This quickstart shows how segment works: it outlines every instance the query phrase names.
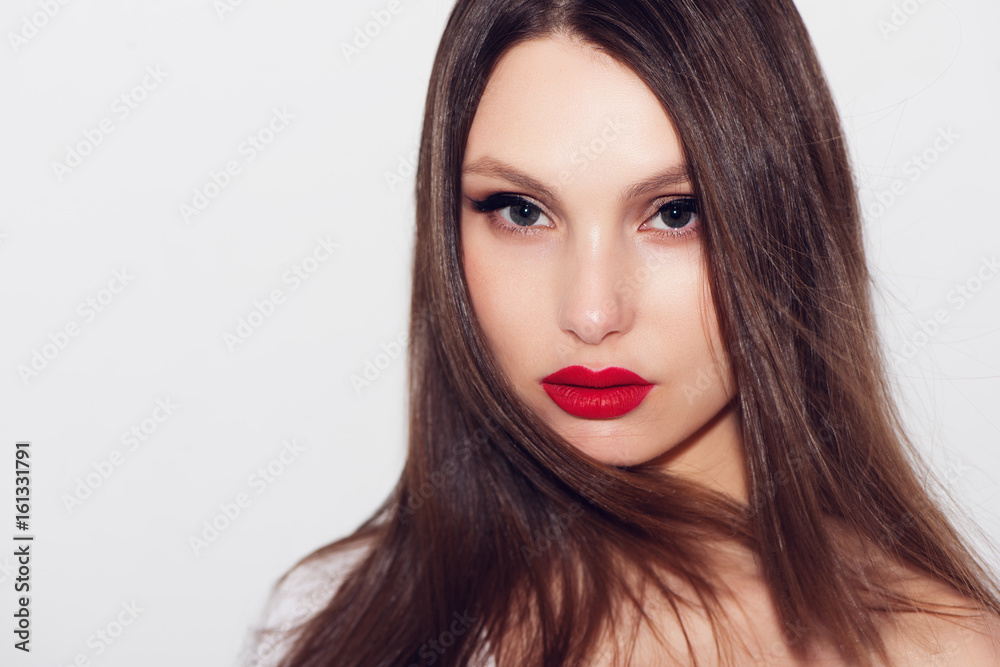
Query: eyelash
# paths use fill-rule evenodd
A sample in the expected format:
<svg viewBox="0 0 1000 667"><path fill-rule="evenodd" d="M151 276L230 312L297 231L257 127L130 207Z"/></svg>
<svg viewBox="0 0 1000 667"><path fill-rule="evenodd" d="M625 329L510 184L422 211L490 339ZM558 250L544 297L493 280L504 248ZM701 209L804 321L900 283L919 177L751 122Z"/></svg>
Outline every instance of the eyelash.
<svg viewBox="0 0 1000 667"><path fill-rule="evenodd" d="M502 209L519 205L528 205L547 215L541 207L523 196L509 193L497 193L480 200L469 199L477 211L487 214L489 219L494 226L501 231L512 235L522 237L536 232L537 227L533 225L527 226L512 224L502 219L498 213ZM694 222L683 228L676 230L655 228L651 230L673 239L684 237L697 232L701 223L696 200L692 197L682 196L668 199L659 205L653 217L661 214L667 206L680 204L685 211L691 212L694 216Z"/></svg>

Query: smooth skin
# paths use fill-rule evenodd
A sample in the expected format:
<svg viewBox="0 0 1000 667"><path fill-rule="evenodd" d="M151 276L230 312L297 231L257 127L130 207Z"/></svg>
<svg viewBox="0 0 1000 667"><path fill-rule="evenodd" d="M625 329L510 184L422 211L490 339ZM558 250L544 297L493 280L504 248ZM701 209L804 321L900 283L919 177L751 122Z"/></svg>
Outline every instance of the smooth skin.
<svg viewBox="0 0 1000 667"><path fill-rule="evenodd" d="M698 481L746 503L747 489L743 449L733 400L736 390L709 290L703 224L698 215L677 215L676 200L693 196L682 148L670 118L647 86L631 71L591 46L564 34L521 42L501 58L489 80L470 129L462 173L461 237L464 270L475 312L504 373L530 408L575 446L602 463L616 465L651 464ZM715 555L721 579L732 592L726 600L739 638L746 643L754 664L799 665L791 655L795 629L781 628L751 553L721 544ZM904 665L996 665L1000 660L986 637L1000 634L996 620L968 619L961 625L937 618L900 618L886 628L890 653ZM569 365L626 367L656 385L636 410L615 419L584 419L562 411L540 387L542 378ZM958 596L899 567L899 586L941 603L960 603ZM714 664L714 640L702 618L692 617L690 630L702 664ZM658 632L674 648L684 644L668 610L651 600L645 610L659 620ZM653 633L642 631L633 664L655 664L664 654ZM517 201L484 213L475 204L497 194L518 195ZM802 664L839 664L821 648Z"/></svg>
<svg viewBox="0 0 1000 667"><path fill-rule="evenodd" d="M679 140L661 105L640 79L607 56L562 38L521 43L502 58L488 83L472 125L463 166L461 228L465 272L475 311L502 367L526 403L573 444L602 463L620 465L655 463L746 500L741 443L732 402L736 390L720 336L708 284L701 221L695 216L680 229L671 229L659 209L673 200L693 194ZM599 370L613 365L629 369L656 385L637 409L615 419L585 419L563 412L542 389L541 379L571 364ZM496 222L515 230L527 219L517 205L498 210L495 217L477 210L473 203L498 193L519 194L533 205L538 218L519 235L497 229Z"/></svg>

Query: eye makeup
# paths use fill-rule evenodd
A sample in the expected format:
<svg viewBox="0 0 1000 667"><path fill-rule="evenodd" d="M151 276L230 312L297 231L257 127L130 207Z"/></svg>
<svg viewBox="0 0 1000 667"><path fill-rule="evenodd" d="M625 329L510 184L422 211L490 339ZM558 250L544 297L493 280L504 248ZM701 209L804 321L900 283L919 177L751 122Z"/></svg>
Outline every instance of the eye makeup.
<svg viewBox="0 0 1000 667"><path fill-rule="evenodd" d="M495 228L502 232L518 236L524 236L539 233L542 229L554 226L533 224L542 218L551 219L541 206L525 196L512 193L498 192L479 200L468 198L475 210L486 215ZM649 230L674 239L697 233L701 223L696 200L689 196L675 196L666 198L657 204L656 212L644 221L643 226ZM666 227L649 227L659 216ZM522 225L520 221L528 222Z"/></svg>

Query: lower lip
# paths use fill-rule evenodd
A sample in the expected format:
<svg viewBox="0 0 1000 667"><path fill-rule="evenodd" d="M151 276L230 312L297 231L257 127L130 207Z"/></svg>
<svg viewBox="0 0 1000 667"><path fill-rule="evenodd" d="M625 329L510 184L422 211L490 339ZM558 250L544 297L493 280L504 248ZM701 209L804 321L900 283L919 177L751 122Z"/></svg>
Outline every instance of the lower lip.
<svg viewBox="0 0 1000 667"><path fill-rule="evenodd" d="M626 385L603 388L597 388L547 383L543 382L542 387L553 401L566 412L577 417L592 419L607 419L619 417L628 413L638 407L652 388L653 384L643 385Z"/></svg>

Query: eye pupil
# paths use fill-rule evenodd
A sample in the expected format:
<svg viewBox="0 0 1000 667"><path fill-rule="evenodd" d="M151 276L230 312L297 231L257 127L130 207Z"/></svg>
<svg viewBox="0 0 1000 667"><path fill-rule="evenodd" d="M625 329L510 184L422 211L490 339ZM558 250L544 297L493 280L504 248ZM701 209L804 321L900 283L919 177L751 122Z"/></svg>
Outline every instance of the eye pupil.
<svg viewBox="0 0 1000 667"><path fill-rule="evenodd" d="M664 222L670 227L675 229L683 227L689 223L694 213L691 207L684 202L671 202L661 208L661 214L664 218Z"/></svg>

